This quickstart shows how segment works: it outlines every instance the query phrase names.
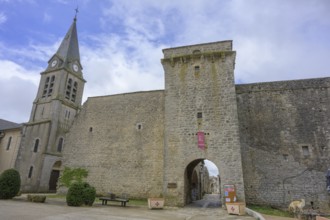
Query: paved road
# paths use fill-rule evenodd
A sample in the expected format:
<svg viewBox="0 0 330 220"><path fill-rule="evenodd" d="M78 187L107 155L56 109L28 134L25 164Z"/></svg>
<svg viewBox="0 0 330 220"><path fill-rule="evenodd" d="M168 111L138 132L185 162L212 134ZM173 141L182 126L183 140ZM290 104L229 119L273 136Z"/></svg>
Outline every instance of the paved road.
<svg viewBox="0 0 330 220"><path fill-rule="evenodd" d="M12 200L0 200L0 219L3 220L61 220L65 219L76 220L88 220L92 219L99 220L160 220L219 220L253 220L254 218L250 216L244 216L228 215L224 209L220 208L198 208L189 206L184 208L166 208L162 210L150 210L146 207L136 207L128 205L127 207L121 207L117 205L112 205L102 206L98 200L92 207L69 207L62 201L47 198L46 203L32 203L23 198L16 198Z"/></svg>
<svg viewBox="0 0 330 220"><path fill-rule="evenodd" d="M220 199L220 195L218 194L205 194L202 200L198 200L194 201L186 207L192 207L209 208L220 208L221 206Z"/></svg>

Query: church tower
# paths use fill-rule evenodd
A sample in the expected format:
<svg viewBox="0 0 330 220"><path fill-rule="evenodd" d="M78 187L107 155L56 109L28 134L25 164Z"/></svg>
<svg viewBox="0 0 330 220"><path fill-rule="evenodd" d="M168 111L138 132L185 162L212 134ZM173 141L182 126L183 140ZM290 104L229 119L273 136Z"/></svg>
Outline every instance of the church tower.
<svg viewBox="0 0 330 220"><path fill-rule="evenodd" d="M65 140L65 135L81 107L84 86L85 82L82 71L82 66L80 62L80 58L76 23L77 19L75 17L70 27L56 53L49 59L47 68L42 72L38 91L35 100L34 100L29 122L24 125L21 144L16 163L16 169L20 172L22 183L21 190L24 192L48 192L56 190L56 184L59 176L59 172L62 162L62 152Z"/></svg>

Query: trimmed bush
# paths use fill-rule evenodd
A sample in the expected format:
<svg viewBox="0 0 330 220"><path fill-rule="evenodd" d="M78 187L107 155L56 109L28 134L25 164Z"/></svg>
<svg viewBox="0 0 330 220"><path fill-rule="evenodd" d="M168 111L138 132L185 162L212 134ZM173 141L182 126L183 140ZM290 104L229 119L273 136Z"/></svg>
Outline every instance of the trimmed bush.
<svg viewBox="0 0 330 220"><path fill-rule="evenodd" d="M0 199L11 199L17 195L19 193L21 181L19 172L17 170L13 169L7 169L9 170L5 170L0 176Z"/></svg>
<svg viewBox="0 0 330 220"><path fill-rule="evenodd" d="M27 196L27 200L33 202L40 203L44 203L46 199L46 196L38 195L32 195L28 194Z"/></svg>
<svg viewBox="0 0 330 220"><path fill-rule="evenodd" d="M94 187L88 186L90 187L86 187L83 191L83 196L84 204L90 206L92 206L95 200L96 195L96 191Z"/></svg>
<svg viewBox="0 0 330 220"><path fill-rule="evenodd" d="M83 196L82 195L84 188L84 184L82 183L76 183L72 184L68 191L68 192L66 196L66 201L68 206L80 206L84 204Z"/></svg>
<svg viewBox="0 0 330 220"><path fill-rule="evenodd" d="M90 186L88 183L73 183L69 189L66 197L67 205L70 206L80 206L84 204L87 205L92 206L95 200L96 194L95 188Z"/></svg>

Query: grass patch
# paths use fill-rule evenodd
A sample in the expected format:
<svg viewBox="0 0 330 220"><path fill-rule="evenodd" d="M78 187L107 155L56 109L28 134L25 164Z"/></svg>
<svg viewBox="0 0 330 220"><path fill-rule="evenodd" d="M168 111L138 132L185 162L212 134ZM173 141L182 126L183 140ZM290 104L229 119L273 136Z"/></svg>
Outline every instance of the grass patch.
<svg viewBox="0 0 330 220"><path fill-rule="evenodd" d="M294 216L287 211L285 211L273 208L269 206L251 205L247 205L247 207L253 210L262 214L277 216L286 217L292 217Z"/></svg>
<svg viewBox="0 0 330 220"><path fill-rule="evenodd" d="M127 204L138 206L148 206L148 202L147 200L137 199L130 199L129 203Z"/></svg>
<svg viewBox="0 0 330 220"><path fill-rule="evenodd" d="M128 207L129 205L138 206L148 206L148 202L147 199L130 199L128 203L127 202ZM30 194L33 195L41 195L45 196L49 199L56 199L57 201L62 200L65 202L66 200L66 195L60 194L62 195L56 194L45 194L40 193L36 194ZM94 204L100 204L101 202L98 198L96 196Z"/></svg>
<svg viewBox="0 0 330 220"><path fill-rule="evenodd" d="M66 195L51 194L47 195L48 194L44 194L48 197L46 198L50 198L63 199L65 200L66 199Z"/></svg>

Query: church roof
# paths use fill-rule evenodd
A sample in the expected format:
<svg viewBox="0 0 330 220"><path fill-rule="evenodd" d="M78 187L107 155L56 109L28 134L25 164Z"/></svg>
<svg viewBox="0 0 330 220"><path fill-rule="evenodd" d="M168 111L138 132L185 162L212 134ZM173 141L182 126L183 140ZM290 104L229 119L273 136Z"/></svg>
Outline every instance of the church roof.
<svg viewBox="0 0 330 220"><path fill-rule="evenodd" d="M76 24L76 18L74 18L73 22L65 36L59 48L56 53L56 55L63 59L64 62L80 61L80 57L78 40Z"/></svg>
<svg viewBox="0 0 330 220"><path fill-rule="evenodd" d="M0 119L0 130L5 130L19 128L23 125L12 122L6 120Z"/></svg>

